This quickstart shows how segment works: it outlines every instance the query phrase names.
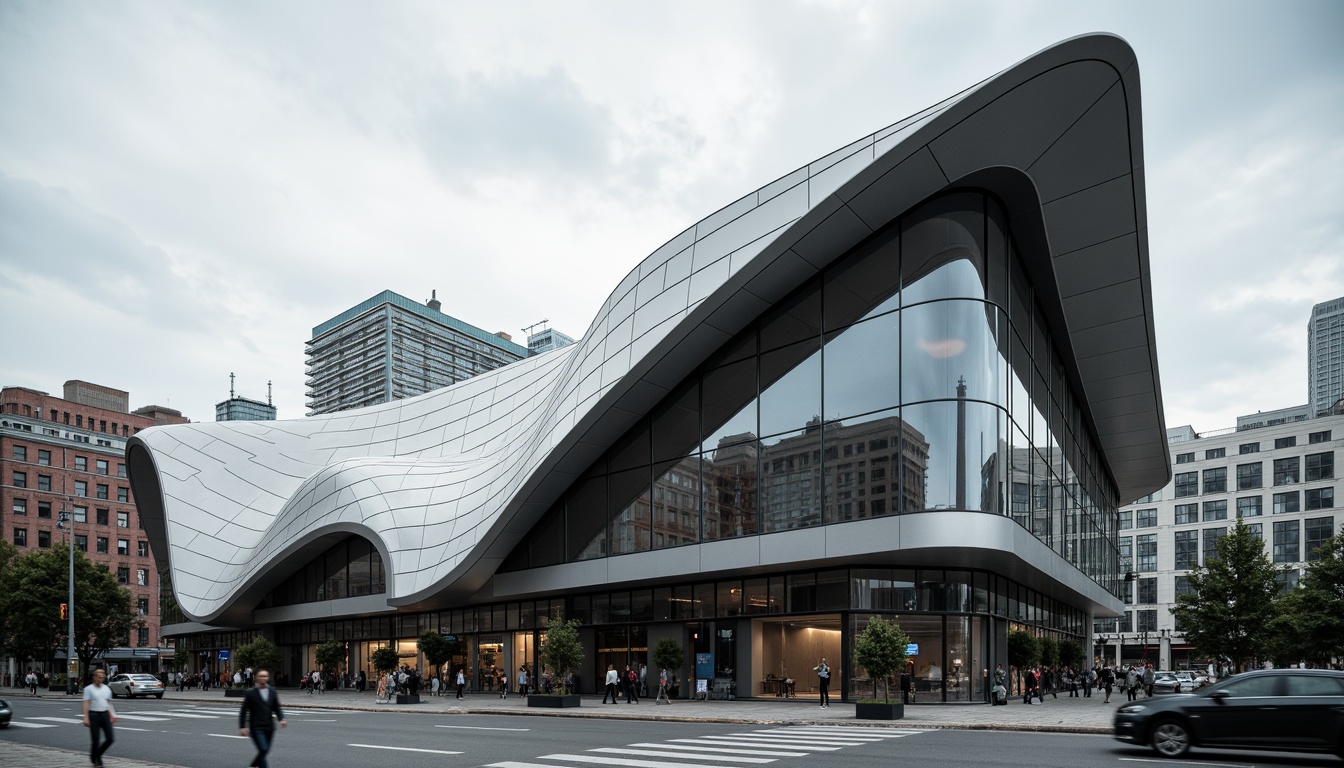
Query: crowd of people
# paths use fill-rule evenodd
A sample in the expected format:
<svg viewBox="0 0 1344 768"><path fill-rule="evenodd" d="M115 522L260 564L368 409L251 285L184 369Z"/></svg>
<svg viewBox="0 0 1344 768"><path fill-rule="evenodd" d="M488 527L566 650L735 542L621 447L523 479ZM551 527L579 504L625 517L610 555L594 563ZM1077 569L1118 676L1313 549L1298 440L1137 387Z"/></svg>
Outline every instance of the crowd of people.
<svg viewBox="0 0 1344 768"><path fill-rule="evenodd" d="M1141 693L1150 698L1153 694L1155 672L1151 663L1116 666L1097 664L1089 668L1066 666L1056 668L1046 665L1033 666L1021 672L1020 679L1023 703L1030 704L1035 700L1044 705L1044 696L1048 694L1057 699L1060 692L1066 692L1068 697L1090 698L1094 691L1105 697L1102 703L1108 704L1117 688L1130 701L1135 701ZM994 672L990 690L991 704L1007 704L1010 681L1002 665L998 665Z"/></svg>

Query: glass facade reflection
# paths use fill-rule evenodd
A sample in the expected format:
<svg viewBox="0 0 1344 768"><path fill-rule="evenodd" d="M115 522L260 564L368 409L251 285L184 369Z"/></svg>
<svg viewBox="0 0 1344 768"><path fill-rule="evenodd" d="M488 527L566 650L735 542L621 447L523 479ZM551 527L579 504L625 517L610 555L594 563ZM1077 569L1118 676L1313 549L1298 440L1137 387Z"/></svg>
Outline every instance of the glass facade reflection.
<svg viewBox="0 0 1344 768"><path fill-rule="evenodd" d="M545 515L535 532L553 531L566 545L539 551L532 534L506 559L505 571L903 513L953 509L1008 516L1113 594L1119 557L1114 540L1116 491L1080 413L1050 327L1038 304L998 201L979 192L958 192L934 198L857 247L726 344L608 452Z"/></svg>

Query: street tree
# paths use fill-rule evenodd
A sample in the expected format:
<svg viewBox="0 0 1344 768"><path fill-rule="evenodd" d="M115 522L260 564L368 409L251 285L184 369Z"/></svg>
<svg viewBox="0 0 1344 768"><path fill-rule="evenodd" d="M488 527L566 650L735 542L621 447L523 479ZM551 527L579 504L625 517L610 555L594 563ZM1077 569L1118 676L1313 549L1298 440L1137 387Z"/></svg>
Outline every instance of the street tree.
<svg viewBox="0 0 1344 768"><path fill-rule="evenodd" d="M682 645L674 639L665 637L659 640L654 649L652 659L657 669L667 669L670 675L678 674L685 660L685 653Z"/></svg>
<svg viewBox="0 0 1344 768"><path fill-rule="evenodd" d="M1178 596L1173 613L1186 638L1202 655L1230 657L1239 672L1249 660L1265 657L1271 646L1271 625L1276 613L1276 598L1280 590L1277 578L1283 569L1273 565L1265 553L1263 542L1239 518L1231 531L1216 542L1216 557L1206 559L1205 565L1192 571L1189 576L1190 593Z"/></svg>
<svg viewBox="0 0 1344 768"><path fill-rule="evenodd" d="M1272 620L1273 647L1270 654L1277 665L1286 665L1306 662L1314 666L1328 666L1333 659L1344 658L1344 527L1312 553L1298 588L1290 590L1279 598L1276 607L1278 615Z"/></svg>
<svg viewBox="0 0 1344 768"><path fill-rule="evenodd" d="M1041 663L1053 669L1059 665L1061 654L1059 642L1055 638L1048 636L1040 637L1041 659Z"/></svg>
<svg viewBox="0 0 1344 768"><path fill-rule="evenodd" d="M560 688L563 694L570 694L568 683L571 674L583 661L584 653L578 632L578 620L552 619L546 631L545 642L541 650L542 663L560 680Z"/></svg>
<svg viewBox="0 0 1344 768"><path fill-rule="evenodd" d="M250 642L242 645L235 649L234 657L238 667L244 669L251 667L255 672L264 669L272 673L273 677L278 681L279 669L283 661L282 655L276 645L271 641L263 636L259 636Z"/></svg>
<svg viewBox="0 0 1344 768"><path fill-rule="evenodd" d="M1020 683L1024 669L1039 663L1041 655L1041 646L1038 638L1026 631L1021 629L1011 631L1008 636L1008 660L1013 671L1019 693L1021 688Z"/></svg>
<svg viewBox="0 0 1344 768"><path fill-rule="evenodd" d="M69 550L67 544L61 543L49 549L38 549L12 559L7 567L0 569L0 614L6 615L4 645L17 658L52 658L54 651L66 647L68 623L60 617L60 605L67 602ZM74 560L75 604L74 644L77 657L86 668L109 649L121 644L128 644L131 632L144 624L133 611L131 593L117 583L117 578L104 566L94 563L77 549Z"/></svg>
<svg viewBox="0 0 1344 768"><path fill-rule="evenodd" d="M877 616L871 616L867 625L855 639L854 662L866 670L874 685L874 698L877 698L877 682L882 681L882 700L889 703L891 699L888 681L890 676L904 667L910 639L895 620L889 621Z"/></svg>
<svg viewBox="0 0 1344 768"><path fill-rule="evenodd" d="M370 661L376 672L380 673L394 670L400 665L400 658L396 649L390 646L385 646L372 652L370 656Z"/></svg>
<svg viewBox="0 0 1344 768"><path fill-rule="evenodd" d="M449 640L442 634L433 630L424 632L417 640L417 647L425 657L427 663L432 668L434 677L439 675L442 665L450 660L455 650L456 643Z"/></svg>
<svg viewBox="0 0 1344 768"><path fill-rule="evenodd" d="M1080 667L1084 658L1084 652L1083 647L1080 642L1071 639L1067 639L1059 642L1059 662L1075 669Z"/></svg>
<svg viewBox="0 0 1344 768"><path fill-rule="evenodd" d="M335 673L346 659L347 650L345 643L336 640L329 636L327 640L316 647L315 652L315 660L324 679L329 677Z"/></svg>

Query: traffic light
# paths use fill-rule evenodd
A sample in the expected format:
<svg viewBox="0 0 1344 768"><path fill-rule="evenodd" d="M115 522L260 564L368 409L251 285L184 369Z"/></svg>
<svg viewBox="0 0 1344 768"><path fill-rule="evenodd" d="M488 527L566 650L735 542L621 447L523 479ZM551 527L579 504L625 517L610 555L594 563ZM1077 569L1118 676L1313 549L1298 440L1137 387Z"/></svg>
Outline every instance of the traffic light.
<svg viewBox="0 0 1344 768"><path fill-rule="evenodd" d="M61 620L67 620L69 616L67 603L60 603L60 616Z"/></svg>

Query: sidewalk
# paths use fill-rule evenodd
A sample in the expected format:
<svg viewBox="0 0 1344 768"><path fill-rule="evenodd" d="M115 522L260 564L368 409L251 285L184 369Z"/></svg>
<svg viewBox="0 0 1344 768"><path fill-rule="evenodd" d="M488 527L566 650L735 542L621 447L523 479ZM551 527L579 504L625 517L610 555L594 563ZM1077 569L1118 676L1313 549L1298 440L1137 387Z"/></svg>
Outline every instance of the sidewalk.
<svg viewBox="0 0 1344 768"><path fill-rule="evenodd" d="M81 765L88 762L88 753L46 746L40 747L0 740L0 765L24 766L24 768L68 768L73 765ZM108 754L103 757L104 763L108 768L181 768L175 766L124 759Z"/></svg>
<svg viewBox="0 0 1344 768"><path fill-rule="evenodd" d="M748 699L732 701L676 701L671 705L655 705L651 699L643 699L639 705L603 705L597 695L585 695L580 709L529 708L516 693L503 700L491 692L476 692L459 701L452 695L436 697L425 695L418 706L378 703L374 694L343 690L311 695L297 689L281 689L284 706L291 708L314 707L362 711L387 711L443 715L476 714L660 720L690 722L789 724L859 724L873 726L1111 734L1115 709L1125 702L1122 694L1113 695L1111 704L1102 704L1103 696L1099 693L1090 698L1046 697L1044 704L1023 705L1020 698L1011 699L1008 706L994 707L983 704L915 704L906 706L904 719L897 721L857 721L853 704L837 703L824 710L813 700ZM177 692L170 689L164 698L164 702L238 704L240 699L225 698L223 690ZM43 698L60 699L62 694L45 694Z"/></svg>

